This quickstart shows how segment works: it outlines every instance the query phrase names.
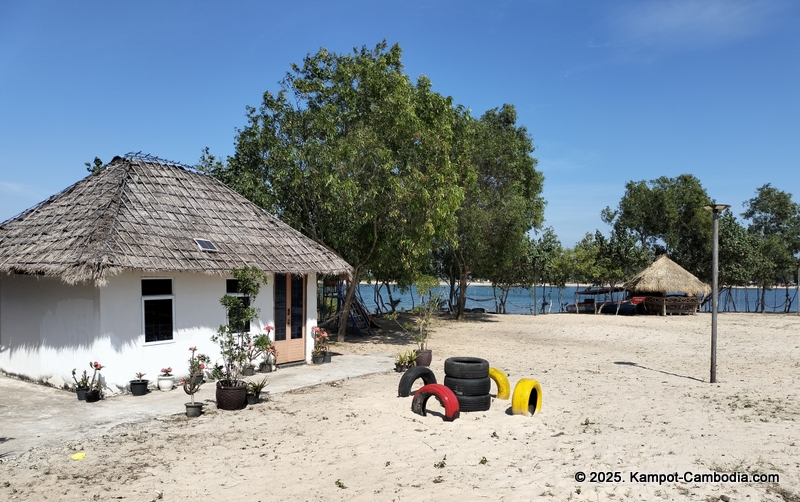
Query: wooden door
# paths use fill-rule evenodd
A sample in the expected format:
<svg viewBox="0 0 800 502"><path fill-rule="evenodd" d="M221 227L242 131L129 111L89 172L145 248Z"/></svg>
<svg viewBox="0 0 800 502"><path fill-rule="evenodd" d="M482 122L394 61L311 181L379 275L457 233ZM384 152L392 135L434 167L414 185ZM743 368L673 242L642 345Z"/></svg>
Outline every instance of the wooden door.
<svg viewBox="0 0 800 502"><path fill-rule="evenodd" d="M277 364L300 361L305 361L305 284L306 280L305 276L297 276L289 274L275 274L274 308L275 316L275 347L278 352Z"/></svg>

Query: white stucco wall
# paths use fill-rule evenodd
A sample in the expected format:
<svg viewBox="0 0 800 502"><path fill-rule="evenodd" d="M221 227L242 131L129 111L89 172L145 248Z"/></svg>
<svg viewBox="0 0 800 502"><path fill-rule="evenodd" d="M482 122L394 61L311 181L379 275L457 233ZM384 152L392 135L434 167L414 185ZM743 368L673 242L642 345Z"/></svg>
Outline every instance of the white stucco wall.
<svg viewBox="0 0 800 502"><path fill-rule="evenodd" d="M98 289L87 285L68 286L57 279L22 275L3 275L0 279L0 368L7 372L35 379L46 379L58 375L54 384L61 385L71 372L72 367L88 368L87 350L95 345L101 319ZM83 363L78 365L78 353ZM63 367L71 365L65 372Z"/></svg>
<svg viewBox="0 0 800 502"><path fill-rule="evenodd" d="M196 346L201 353L209 354L214 362L219 358L218 348L211 340L211 336L226 319L225 311L218 299L225 294L225 277L193 273L147 274L135 271L127 271L110 279L106 286L98 288L91 284L68 286L57 279L15 275L1 276L0 281L0 369L36 380L46 381L58 386L71 383L71 368L89 369L89 361L98 361L106 367L100 372L109 391L122 390L138 371L146 373L145 378L155 381L162 367L171 366L178 377L188 373L189 347ZM174 302L174 340L144 344L144 335L141 278L172 278ZM260 316L251 326L254 333L274 323L274 291L270 275L268 285L263 286L253 306L260 309ZM316 325L316 276L312 274L307 283L306 354L309 359L313 340L310 335L311 326Z"/></svg>
<svg viewBox="0 0 800 502"><path fill-rule="evenodd" d="M317 325L317 287L316 274L313 273L308 275L306 285L306 317L305 328L306 348L305 352L306 362L311 363L311 354L314 344L314 338L311 334L311 328Z"/></svg>

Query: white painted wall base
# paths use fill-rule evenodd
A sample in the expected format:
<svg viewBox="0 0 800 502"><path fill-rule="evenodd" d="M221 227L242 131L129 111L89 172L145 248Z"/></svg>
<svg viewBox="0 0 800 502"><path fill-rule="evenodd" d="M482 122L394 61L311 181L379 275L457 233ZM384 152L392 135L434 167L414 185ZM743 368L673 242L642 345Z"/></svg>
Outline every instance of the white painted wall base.
<svg viewBox="0 0 800 502"><path fill-rule="evenodd" d="M145 378L155 382L162 367L171 367L178 378L188 374L189 347L196 346L199 352L210 355L213 362L219 359L219 349L210 338L226 320L226 311L218 301L225 293L225 277L193 273L149 274L138 271L127 271L110 279L105 287L97 287L92 284L67 285L57 279L22 275L0 275L0 371L59 386L72 385L71 370L76 367L80 374L85 368L91 375L90 362L98 361L106 367L100 372L107 392L114 393L122 391L138 371L146 373ZM140 279L148 277L169 278L173 280L174 321L173 340L153 343L145 343ZM261 332L265 326L274 324L274 295L271 281L263 287L253 306L260 309L259 319L251 325L253 332ZM311 273L307 282L306 356L309 361L313 340L310 334L311 327L316 325L316 275Z"/></svg>

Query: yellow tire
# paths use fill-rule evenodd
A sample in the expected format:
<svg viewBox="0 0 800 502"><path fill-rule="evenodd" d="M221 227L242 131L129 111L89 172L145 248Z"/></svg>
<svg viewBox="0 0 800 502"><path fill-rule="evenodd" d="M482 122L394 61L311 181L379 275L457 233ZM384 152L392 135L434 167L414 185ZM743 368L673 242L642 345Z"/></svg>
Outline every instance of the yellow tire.
<svg viewBox="0 0 800 502"><path fill-rule="evenodd" d="M509 399L510 395L510 386L509 382L507 378L503 372L495 368L490 367L488 376L494 381L497 387L497 399Z"/></svg>
<svg viewBox="0 0 800 502"><path fill-rule="evenodd" d="M522 379L516 384L512 399L512 414L529 416L540 412L542 401L542 390L538 381L531 379Z"/></svg>

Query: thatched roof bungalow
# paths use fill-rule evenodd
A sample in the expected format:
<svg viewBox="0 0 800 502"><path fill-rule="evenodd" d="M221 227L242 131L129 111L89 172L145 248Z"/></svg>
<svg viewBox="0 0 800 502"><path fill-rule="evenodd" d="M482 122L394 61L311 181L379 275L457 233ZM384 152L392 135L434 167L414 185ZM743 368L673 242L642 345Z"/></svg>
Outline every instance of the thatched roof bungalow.
<svg viewBox="0 0 800 502"><path fill-rule="evenodd" d="M218 298L235 288L230 271L233 267L255 266L268 274L269 281L254 302L261 312L253 331L272 325L280 362L309 360L312 345L311 329L316 323L316 274L349 276L352 267L327 247L309 239L228 188L217 180L180 164L145 155L131 154L114 159L97 173L86 178L0 225L0 370L61 384L75 366L81 371L89 360L102 362L108 387L122 387L140 370L154 378L162 367L172 366L179 376L184 370L190 345L213 357L218 351L209 338L227 318Z"/></svg>
<svg viewBox="0 0 800 502"><path fill-rule="evenodd" d="M625 283L624 288L629 291L632 296L645 296L644 308L648 313L672 314L694 314L699 308L701 296L706 295L710 292L711 288L665 255L662 255L647 268ZM666 295L675 292L683 293L684 297Z"/></svg>

